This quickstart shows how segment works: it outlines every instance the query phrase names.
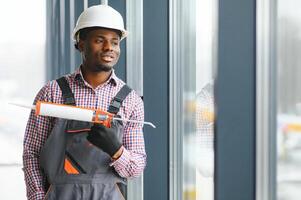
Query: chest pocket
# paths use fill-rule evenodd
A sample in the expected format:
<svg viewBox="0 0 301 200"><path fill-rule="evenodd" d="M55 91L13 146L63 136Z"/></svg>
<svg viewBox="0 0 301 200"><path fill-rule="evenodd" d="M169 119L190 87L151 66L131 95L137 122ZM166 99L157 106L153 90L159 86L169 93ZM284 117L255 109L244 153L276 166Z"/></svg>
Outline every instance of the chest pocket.
<svg viewBox="0 0 301 200"><path fill-rule="evenodd" d="M111 162L111 157L100 149L91 144L86 138L92 124L90 123L70 120L68 122L66 131L67 141L65 153L64 169L67 174L90 174L105 173L109 171L110 169L109 163Z"/></svg>

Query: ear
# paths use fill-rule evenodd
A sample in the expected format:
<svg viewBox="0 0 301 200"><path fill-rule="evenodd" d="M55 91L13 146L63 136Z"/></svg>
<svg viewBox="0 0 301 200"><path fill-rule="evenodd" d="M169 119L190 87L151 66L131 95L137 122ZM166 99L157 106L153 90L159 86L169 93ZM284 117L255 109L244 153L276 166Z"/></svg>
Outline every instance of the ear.
<svg viewBox="0 0 301 200"><path fill-rule="evenodd" d="M81 52L83 52L85 43L84 41L80 39L78 43L78 50Z"/></svg>

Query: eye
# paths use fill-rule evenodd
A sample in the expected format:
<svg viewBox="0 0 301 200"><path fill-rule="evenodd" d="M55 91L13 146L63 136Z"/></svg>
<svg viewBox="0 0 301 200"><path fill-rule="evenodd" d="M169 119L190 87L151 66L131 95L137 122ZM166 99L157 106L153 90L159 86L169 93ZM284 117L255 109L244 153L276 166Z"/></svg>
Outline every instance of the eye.
<svg viewBox="0 0 301 200"><path fill-rule="evenodd" d="M103 43L103 39L99 38L98 39L97 38L95 42L98 43Z"/></svg>
<svg viewBox="0 0 301 200"><path fill-rule="evenodd" d="M118 41L114 41L111 43L115 46L119 45L119 42Z"/></svg>

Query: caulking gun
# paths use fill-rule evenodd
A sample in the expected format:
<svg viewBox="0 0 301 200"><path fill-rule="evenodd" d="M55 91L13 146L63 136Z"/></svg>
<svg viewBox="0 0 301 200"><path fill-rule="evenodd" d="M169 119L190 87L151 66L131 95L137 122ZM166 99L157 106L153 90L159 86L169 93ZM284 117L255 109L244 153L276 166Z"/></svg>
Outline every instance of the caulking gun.
<svg viewBox="0 0 301 200"><path fill-rule="evenodd" d="M139 123L149 125L154 128L156 128L156 126L150 122L126 119L122 118L114 117L114 114L98 109L93 109L80 107L76 106L59 104L49 102L37 101L36 105L29 106L20 104L13 103L9 103L17 106L35 110L35 114L37 115L54 117L72 120L76 120L97 123L102 124L107 127L110 127L111 123L112 120L125 121L123 122Z"/></svg>

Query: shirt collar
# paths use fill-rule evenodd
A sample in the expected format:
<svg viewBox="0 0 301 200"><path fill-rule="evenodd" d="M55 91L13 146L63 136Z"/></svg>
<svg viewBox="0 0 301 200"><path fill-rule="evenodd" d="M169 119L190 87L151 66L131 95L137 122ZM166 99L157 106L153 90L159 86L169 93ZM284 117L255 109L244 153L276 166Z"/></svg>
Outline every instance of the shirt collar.
<svg viewBox="0 0 301 200"><path fill-rule="evenodd" d="M89 85L87 81L84 79L81 68L80 66L78 69L76 69L75 73L74 71L75 80L77 80L85 84L85 85ZM114 86L118 85L117 84L117 80L118 78L115 73L114 69L112 69L112 72L109 78L104 84L108 84L110 83Z"/></svg>

